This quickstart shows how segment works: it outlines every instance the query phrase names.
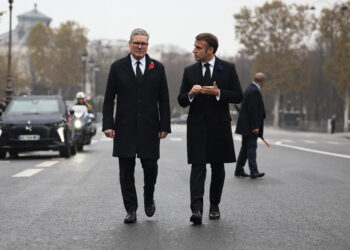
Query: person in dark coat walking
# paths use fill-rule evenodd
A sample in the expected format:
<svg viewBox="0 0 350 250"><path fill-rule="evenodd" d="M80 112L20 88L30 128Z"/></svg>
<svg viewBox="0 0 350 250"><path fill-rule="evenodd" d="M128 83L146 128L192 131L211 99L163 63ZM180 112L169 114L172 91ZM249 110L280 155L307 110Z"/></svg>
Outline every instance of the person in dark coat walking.
<svg viewBox="0 0 350 250"><path fill-rule="evenodd" d="M124 223L132 223L136 222L136 211L138 206L134 175L135 163L135 157L140 158L144 174L144 200L145 212L147 216L152 217L155 211L154 192L158 170L157 160L159 159L159 155L160 139L164 138L171 132L170 125L170 111L168 87L165 73L163 65L159 62L151 58L146 54L148 46L149 35L144 29L135 29L131 34L129 44L131 53L125 57L114 62L111 66L108 78L103 107L103 124L102 129L106 136L114 139L113 152L113 157L119 157L120 181L124 205L127 213ZM115 117L112 116L115 108ZM114 103L116 97L116 110Z"/></svg>
<svg viewBox="0 0 350 250"><path fill-rule="evenodd" d="M204 186L206 175L206 164L210 163L212 171L210 190L210 200L209 219L220 219L219 205L221 198L225 176L224 163L236 162L231 126L231 118L229 110L229 103L240 103L242 99L242 92L239 80L236 72L235 65L222 60L215 56L218 46L218 41L216 37L209 33L202 33L197 36L195 40L195 47L193 51L196 63L185 68L181 87L178 99L179 104L183 107L190 106L187 121L187 147L188 163L192 164L190 180L190 190L192 215L190 221L196 225L202 223L203 205Z"/></svg>
<svg viewBox="0 0 350 250"><path fill-rule="evenodd" d="M236 166L235 175L237 177L248 177L255 178L264 176L265 174L259 172L256 161L256 157L257 141L258 137L263 137L263 130L264 126L265 112L262 94L260 89L263 87L265 80L265 75L262 73L256 73L253 81L247 88L244 93L236 128L236 133L242 135L242 144ZM250 171L250 175L246 174L243 168L248 158L248 160Z"/></svg>

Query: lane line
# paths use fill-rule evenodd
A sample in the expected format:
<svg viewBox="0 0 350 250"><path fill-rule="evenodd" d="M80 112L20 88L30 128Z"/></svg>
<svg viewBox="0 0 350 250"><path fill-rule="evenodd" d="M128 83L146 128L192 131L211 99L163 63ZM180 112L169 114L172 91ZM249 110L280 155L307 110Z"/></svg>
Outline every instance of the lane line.
<svg viewBox="0 0 350 250"><path fill-rule="evenodd" d="M333 156L343 158L350 159L350 155L346 155L334 153L323 151L310 149L302 147L295 146L291 145L282 144L282 141L277 141L279 142L275 142L274 145L290 148L303 151L315 153L331 156Z"/></svg>
<svg viewBox="0 0 350 250"><path fill-rule="evenodd" d="M58 163L60 161L45 161L41 163L36 165L35 167L50 167Z"/></svg>
<svg viewBox="0 0 350 250"><path fill-rule="evenodd" d="M13 177L30 177L42 171L44 169L40 169L36 168L38 169L28 169L18 173L12 176Z"/></svg>
<svg viewBox="0 0 350 250"><path fill-rule="evenodd" d="M242 141L242 137L240 136L234 136L234 140L238 141Z"/></svg>
<svg viewBox="0 0 350 250"><path fill-rule="evenodd" d="M304 140L305 143L314 144L316 143L316 141L308 140Z"/></svg>
<svg viewBox="0 0 350 250"><path fill-rule="evenodd" d="M182 141L184 140L180 137L170 137L169 139L172 141Z"/></svg>
<svg viewBox="0 0 350 250"><path fill-rule="evenodd" d="M11 161L0 161L0 164L6 164L11 163Z"/></svg>
<svg viewBox="0 0 350 250"><path fill-rule="evenodd" d="M334 141L329 141L326 143L333 145L338 145L341 143Z"/></svg>

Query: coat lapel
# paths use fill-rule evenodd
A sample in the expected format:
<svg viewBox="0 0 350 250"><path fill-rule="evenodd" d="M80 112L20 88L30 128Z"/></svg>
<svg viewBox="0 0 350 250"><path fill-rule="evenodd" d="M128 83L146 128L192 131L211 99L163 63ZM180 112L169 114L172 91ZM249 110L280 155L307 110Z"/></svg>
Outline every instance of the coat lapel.
<svg viewBox="0 0 350 250"><path fill-rule="evenodd" d="M203 86L204 79L202 71L202 66L201 62L197 62L197 63L194 68L195 71L194 74L196 78L196 83L194 84L198 84L202 86Z"/></svg>
<svg viewBox="0 0 350 250"><path fill-rule="evenodd" d="M148 77L150 73L150 69L149 66L152 60L151 59L148 55L147 53L146 55L146 62L145 69L143 77L143 83L146 82Z"/></svg>
<svg viewBox="0 0 350 250"><path fill-rule="evenodd" d="M128 56L124 58L123 63L124 63L124 67L126 70L126 71L130 78L133 83L136 83L136 76L132 67L130 55L129 53Z"/></svg>
<svg viewBox="0 0 350 250"><path fill-rule="evenodd" d="M216 58L213 71L212 77L213 83L215 80L218 86L219 86L223 83L220 81L221 79L222 72L224 69L220 59L217 56Z"/></svg>

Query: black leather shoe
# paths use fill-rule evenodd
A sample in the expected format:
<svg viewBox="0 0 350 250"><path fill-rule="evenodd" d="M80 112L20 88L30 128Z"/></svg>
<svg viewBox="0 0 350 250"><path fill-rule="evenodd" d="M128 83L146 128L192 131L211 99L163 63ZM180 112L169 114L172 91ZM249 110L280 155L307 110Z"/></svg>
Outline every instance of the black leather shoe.
<svg viewBox="0 0 350 250"><path fill-rule="evenodd" d="M251 176L244 172L246 171L243 170L241 171L235 171L235 174L233 174L237 177L249 177Z"/></svg>
<svg viewBox="0 0 350 250"><path fill-rule="evenodd" d="M137 221L136 212L137 211L130 211L132 212L128 212L128 215L127 213L125 220L124 218L124 223L127 224L131 224L136 222Z"/></svg>
<svg viewBox="0 0 350 250"><path fill-rule="evenodd" d="M146 206L145 204L145 212L148 217L152 217L154 215L155 211L156 208L154 203L150 204L152 205L148 205Z"/></svg>
<svg viewBox="0 0 350 250"><path fill-rule="evenodd" d="M250 177L253 179L260 177L262 177L266 174L265 173L259 172L254 172L252 173L251 173Z"/></svg>
<svg viewBox="0 0 350 250"><path fill-rule="evenodd" d="M198 211L195 211L193 212L191 218L190 216L190 220L194 225L198 225L202 224L202 216L201 212L197 210Z"/></svg>
<svg viewBox="0 0 350 250"><path fill-rule="evenodd" d="M210 206L209 217L209 219L214 220L220 219L220 211L218 206Z"/></svg>

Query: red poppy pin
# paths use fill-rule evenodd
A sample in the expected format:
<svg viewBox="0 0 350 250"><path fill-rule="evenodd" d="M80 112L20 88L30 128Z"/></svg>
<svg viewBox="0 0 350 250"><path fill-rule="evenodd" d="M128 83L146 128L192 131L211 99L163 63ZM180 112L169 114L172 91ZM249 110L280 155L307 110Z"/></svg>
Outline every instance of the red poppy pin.
<svg viewBox="0 0 350 250"><path fill-rule="evenodd" d="M149 66L149 70L154 69L155 65L154 62L151 62Z"/></svg>

